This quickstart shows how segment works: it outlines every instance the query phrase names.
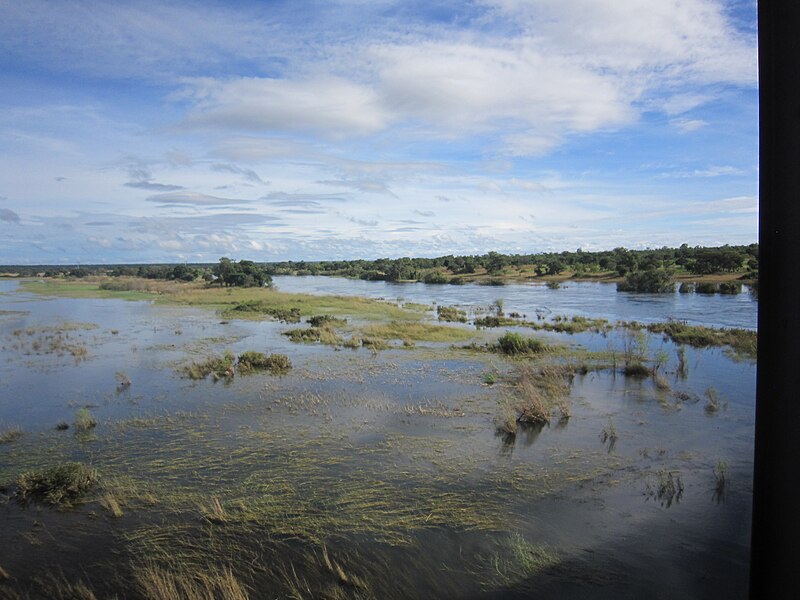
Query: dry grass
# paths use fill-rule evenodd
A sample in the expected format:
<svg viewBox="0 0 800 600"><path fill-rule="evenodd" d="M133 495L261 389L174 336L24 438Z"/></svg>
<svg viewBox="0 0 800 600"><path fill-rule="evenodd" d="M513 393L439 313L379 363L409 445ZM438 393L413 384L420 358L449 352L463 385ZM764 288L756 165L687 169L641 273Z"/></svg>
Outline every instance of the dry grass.
<svg viewBox="0 0 800 600"><path fill-rule="evenodd" d="M218 524L223 524L228 522L228 514L217 497L214 497L208 505L204 505L199 508L204 519L211 523Z"/></svg>
<svg viewBox="0 0 800 600"><path fill-rule="evenodd" d="M432 324L393 321L386 324L378 324L369 326L363 329L363 335L369 338L387 340L405 340L437 342L451 342L464 341L473 338L475 333L464 328Z"/></svg>
<svg viewBox="0 0 800 600"><path fill-rule="evenodd" d="M186 567L166 569L151 563L134 570L135 583L141 595L149 600L249 600L250 596L246 588L236 577L230 568L192 569Z"/></svg>
<svg viewBox="0 0 800 600"><path fill-rule="evenodd" d="M100 503L103 508L108 511L111 516L115 518L119 518L123 516L123 511L117 498L111 492L105 492L100 498Z"/></svg>

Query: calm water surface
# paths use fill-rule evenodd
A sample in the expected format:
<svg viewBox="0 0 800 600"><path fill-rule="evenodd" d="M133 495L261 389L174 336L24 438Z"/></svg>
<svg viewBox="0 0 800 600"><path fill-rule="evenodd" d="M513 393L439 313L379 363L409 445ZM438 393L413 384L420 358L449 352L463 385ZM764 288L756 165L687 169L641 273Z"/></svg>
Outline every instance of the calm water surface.
<svg viewBox="0 0 800 600"><path fill-rule="evenodd" d="M552 290L542 284L513 284L502 286L487 286L467 284L461 286L355 280L318 276L297 277L291 276L276 276L273 281L281 291L301 293L352 295L373 298L395 299L424 304L459 305L474 307L486 307L499 299L503 299L505 312L517 312L531 317L537 313L591 316L614 321L622 320L646 322L662 321L668 319L684 320L693 325L755 329L757 325L757 303L744 286L744 292L738 295L668 294L636 294L617 292L614 284L587 282L565 282L560 289Z"/></svg>

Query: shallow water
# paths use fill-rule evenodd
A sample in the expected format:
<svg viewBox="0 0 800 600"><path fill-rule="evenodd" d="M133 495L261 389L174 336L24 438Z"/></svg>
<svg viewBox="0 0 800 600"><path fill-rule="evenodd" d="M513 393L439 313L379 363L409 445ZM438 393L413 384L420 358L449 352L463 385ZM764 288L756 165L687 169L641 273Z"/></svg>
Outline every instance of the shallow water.
<svg viewBox="0 0 800 600"><path fill-rule="evenodd" d="M460 286L356 280L319 276L296 277L292 276L276 276L273 283L284 292L351 295L392 300L399 298L405 301L426 304L453 305L485 308L499 299L504 300L504 311L525 314L532 318L538 312L547 315L579 315L606 319L613 322L621 320L646 322L663 321L667 319L684 320L693 325L755 329L757 325L757 302L748 292L747 286L743 286L743 293L736 295L674 294L636 294L616 291L616 284L566 281L559 289L552 290L543 284L512 284L501 286L466 284Z"/></svg>
<svg viewBox="0 0 800 600"><path fill-rule="evenodd" d="M205 569L229 565L255 598L289 597L306 588L305 597L445 598L512 597L606 598L745 597L747 588L756 364L732 359L722 350L686 349L688 374L677 373L677 347L650 335L649 354L663 350L670 357L663 369L672 391L658 391L650 378L633 379L605 370L576 376L571 388L569 421L520 430L512 440L494 432L498 402L514 392L504 379L520 362L435 344L373 353L291 343L281 332L294 327L276 322L232 321L226 324L212 311L112 300L42 298L16 290L14 282L0 282L0 427L20 426L22 438L0 446L0 486L10 484L18 472L70 459L95 465L109 490L126 500L123 517L113 518L96 501L65 511L0 501L0 519L7 542L0 549L0 566L14 578L0 587L38 592L33 578L46 570L88 582L100 596L143 597L133 582L145 556L163 565L180 556L181 564ZM598 302L596 284L571 284L561 291L525 286L428 286L405 300L479 306L504 296L506 312L549 303L555 313L613 317L617 308L594 314L591 306L644 306L654 315L654 305L621 299ZM236 376L230 383L182 379L177 367L226 349L286 353L295 367L286 375ZM546 335L551 341L603 350L620 343L615 334ZM73 422L77 409L88 405L100 424L86 436L54 429L58 421ZM45 337L60 329L73 345L86 345L86 356L46 351ZM341 583L320 557L324 546L348 574L366 582L361 586ZM226 524L211 524L201 516L213 497L219 499L230 515ZM539 565L524 567L514 539L550 558ZM363 282L304 277L301 284L334 281L361 295L400 296L362 292ZM705 411L705 393L711 386L723 400L717 413ZM658 492L666 474L680 480L682 492L670 495ZM726 462L728 483L719 494L714 471L720 460ZM591 298L582 305L558 302L587 290ZM718 298L727 302L755 311L749 298ZM682 298L675 296L676 318L688 318ZM491 386L482 383L485 372L497 373L499 382ZM133 384L119 388L115 372L124 372ZM603 441L601 432L613 425L616 442ZM648 320L644 313L617 318ZM525 293L540 297L526 306Z"/></svg>

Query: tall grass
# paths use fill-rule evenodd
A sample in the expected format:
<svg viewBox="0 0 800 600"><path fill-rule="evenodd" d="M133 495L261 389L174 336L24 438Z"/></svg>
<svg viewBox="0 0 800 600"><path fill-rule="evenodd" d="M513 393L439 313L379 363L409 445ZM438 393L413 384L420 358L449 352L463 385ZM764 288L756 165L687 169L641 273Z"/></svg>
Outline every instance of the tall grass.
<svg viewBox="0 0 800 600"><path fill-rule="evenodd" d="M53 505L69 505L83 496L97 484L99 476L96 470L81 463L72 462L41 469L22 473L15 480L16 489L14 495L17 500L23 502L32 501L40 501Z"/></svg>

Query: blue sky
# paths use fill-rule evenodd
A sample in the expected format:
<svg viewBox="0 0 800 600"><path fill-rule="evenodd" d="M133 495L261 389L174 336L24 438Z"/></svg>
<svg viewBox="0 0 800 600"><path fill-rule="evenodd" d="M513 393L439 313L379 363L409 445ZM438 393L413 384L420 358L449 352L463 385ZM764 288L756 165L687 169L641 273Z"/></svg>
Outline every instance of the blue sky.
<svg viewBox="0 0 800 600"><path fill-rule="evenodd" d="M571 250L752 243L757 240L758 109L755 1L680 0L487 0L436 2L378 0L222 2L0 1L0 263L212 262L221 256L257 260L312 260Z"/></svg>

